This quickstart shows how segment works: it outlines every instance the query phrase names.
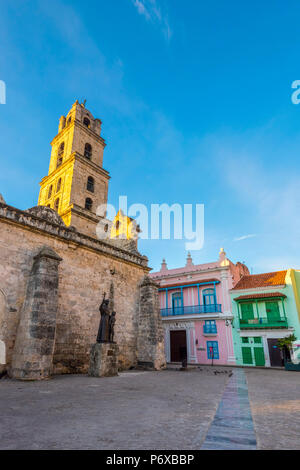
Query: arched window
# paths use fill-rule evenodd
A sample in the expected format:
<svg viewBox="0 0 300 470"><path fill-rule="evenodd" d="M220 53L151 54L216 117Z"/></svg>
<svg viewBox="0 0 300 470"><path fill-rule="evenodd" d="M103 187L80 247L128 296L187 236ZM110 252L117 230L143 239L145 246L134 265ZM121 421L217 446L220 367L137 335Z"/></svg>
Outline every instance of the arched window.
<svg viewBox="0 0 300 470"><path fill-rule="evenodd" d="M57 183L56 190L56 192L59 192L61 188L61 179L60 177Z"/></svg>
<svg viewBox="0 0 300 470"><path fill-rule="evenodd" d="M58 157L59 157L63 156L64 152L64 142L62 142L59 147L58 150Z"/></svg>
<svg viewBox="0 0 300 470"><path fill-rule="evenodd" d="M84 156L89 159L91 159L92 153L92 146L88 143L86 143L85 146L84 152Z"/></svg>
<svg viewBox="0 0 300 470"><path fill-rule="evenodd" d="M87 190L91 192L94 192L94 178L90 176L89 176L87 180Z"/></svg>
<svg viewBox="0 0 300 470"><path fill-rule="evenodd" d="M72 119L71 115L68 119L67 123L70 124L72 120Z"/></svg>
<svg viewBox="0 0 300 470"><path fill-rule="evenodd" d="M86 198L85 203L85 209L90 210L92 209L92 205L93 203L91 199L90 198Z"/></svg>
<svg viewBox="0 0 300 470"><path fill-rule="evenodd" d="M59 199L58 197L55 201L54 206L54 210L57 211L58 211L59 205Z"/></svg>
<svg viewBox="0 0 300 470"><path fill-rule="evenodd" d="M203 301L204 305L214 305L216 302L215 293L214 289L204 289L203 292Z"/></svg>
<svg viewBox="0 0 300 470"><path fill-rule="evenodd" d="M48 193L48 200L52 195L53 185L52 187L52 184L49 188Z"/></svg>
<svg viewBox="0 0 300 470"><path fill-rule="evenodd" d="M49 204L45 207L51 208L51 205Z"/></svg>
<svg viewBox="0 0 300 470"><path fill-rule="evenodd" d="M64 142L62 142L59 147L58 149L57 160L57 168L62 164L64 152Z"/></svg>
<svg viewBox="0 0 300 470"><path fill-rule="evenodd" d="M90 128L90 120L86 117L84 117L83 122L83 123L86 127Z"/></svg>

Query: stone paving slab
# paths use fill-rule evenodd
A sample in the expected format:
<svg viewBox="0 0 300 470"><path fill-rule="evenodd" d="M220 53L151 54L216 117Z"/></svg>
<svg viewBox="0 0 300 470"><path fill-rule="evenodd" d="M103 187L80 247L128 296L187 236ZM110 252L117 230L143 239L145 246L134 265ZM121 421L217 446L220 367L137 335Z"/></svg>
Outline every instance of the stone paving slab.
<svg viewBox="0 0 300 470"><path fill-rule="evenodd" d="M204 442L201 448L203 450L256 450L256 439L249 402L248 393L248 389L244 372L242 369L235 369L226 387L213 421L210 427Z"/></svg>
<svg viewBox="0 0 300 470"><path fill-rule="evenodd" d="M76 375L58 376L48 381L24 383L7 379L0 379L1 418L0 423L0 449L109 449L190 450L201 449L253 449L255 443L248 440L254 428L258 449L300 449L300 373L279 370L243 369L247 381L234 379L236 369L231 377L221 368L202 367L182 372L174 371L151 372L131 371L121 373L119 377L97 378Z"/></svg>
<svg viewBox="0 0 300 470"><path fill-rule="evenodd" d="M228 374L214 375L210 369L202 371L194 370L181 372L177 371L145 372L124 372L117 377L103 378L96 378L84 376L58 376L49 381L37 382L19 382L6 379L0 381L1 422L0 431L0 449L120 449L181 450L198 449L206 434L219 402L228 379Z"/></svg>
<svg viewBox="0 0 300 470"><path fill-rule="evenodd" d="M263 370L247 369L246 373L251 409L257 437L258 449L271 450L300 450L300 373L282 370Z"/></svg>

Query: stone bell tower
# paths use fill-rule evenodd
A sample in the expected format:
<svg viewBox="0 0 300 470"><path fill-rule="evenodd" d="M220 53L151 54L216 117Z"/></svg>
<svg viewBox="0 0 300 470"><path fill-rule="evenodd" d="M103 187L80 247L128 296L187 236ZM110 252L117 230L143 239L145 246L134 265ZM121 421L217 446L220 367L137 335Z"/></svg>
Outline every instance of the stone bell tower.
<svg viewBox="0 0 300 470"><path fill-rule="evenodd" d="M105 142L101 135L101 121L94 118L90 112L85 108L85 104L80 104L77 99L67 115L60 118L58 132L51 143L52 148L48 176L42 178L38 204L52 208L60 215L67 226L73 225L78 231L96 238L96 227L101 217L96 215L96 210L99 205L107 204L109 173L102 166ZM101 214L105 218L105 213Z"/></svg>

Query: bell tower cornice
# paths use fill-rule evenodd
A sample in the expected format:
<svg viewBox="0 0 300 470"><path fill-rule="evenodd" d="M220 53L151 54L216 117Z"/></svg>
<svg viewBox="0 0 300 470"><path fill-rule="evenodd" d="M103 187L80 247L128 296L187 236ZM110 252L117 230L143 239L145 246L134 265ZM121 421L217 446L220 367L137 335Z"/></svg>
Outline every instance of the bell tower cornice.
<svg viewBox="0 0 300 470"><path fill-rule="evenodd" d="M46 176L41 179L40 185L43 184L51 179L55 176L59 174L64 172L66 167L70 166L76 159L80 161L85 165L89 166L90 168L109 180L110 179L110 175L108 171L103 168L100 167L94 163L85 159L85 157L75 152L71 154L69 158L65 160L65 162L58 168L57 168Z"/></svg>
<svg viewBox="0 0 300 470"><path fill-rule="evenodd" d="M103 144L103 148L105 148L107 144L106 143L104 138L99 135L98 135L93 131L83 126L83 125L79 120L75 119L75 120L67 125L62 129L59 132L53 139L50 143L52 147L55 144L59 141L64 138L65 134L66 136L70 130L70 126L78 126L83 130L91 137L94 139L98 139L96 140Z"/></svg>

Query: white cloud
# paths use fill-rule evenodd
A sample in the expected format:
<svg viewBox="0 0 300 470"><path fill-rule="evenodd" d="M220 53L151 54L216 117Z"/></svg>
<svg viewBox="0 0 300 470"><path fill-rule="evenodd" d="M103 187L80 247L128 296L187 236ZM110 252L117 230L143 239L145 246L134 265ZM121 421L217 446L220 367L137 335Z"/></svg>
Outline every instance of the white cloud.
<svg viewBox="0 0 300 470"><path fill-rule="evenodd" d="M248 235L244 235L239 237L234 238L234 241L239 241L247 239L256 237L258 235L254 234L246 234Z"/></svg>
<svg viewBox="0 0 300 470"><path fill-rule="evenodd" d="M167 13L162 13L162 9L158 4L157 0L132 0L133 5L135 6L139 14L145 17L146 20L153 23L159 25L167 41L170 41L172 35L172 31L169 22Z"/></svg>
<svg viewBox="0 0 300 470"><path fill-rule="evenodd" d="M294 138L293 146L289 144L288 139L280 141L276 139L276 125L275 118L268 125L239 134L232 133L215 138L214 152L215 158L219 163L224 186L232 196L236 194L236 199L239 203L239 210L247 214L248 222L260 229L260 241L252 251L251 256L251 263L255 270L264 271L300 265L299 245L300 229L299 211L300 207L299 177L296 171L293 172L293 167L291 162L298 151L299 141ZM270 143L269 131L274 141ZM286 155L284 161L279 155Z"/></svg>
<svg viewBox="0 0 300 470"><path fill-rule="evenodd" d="M137 9L139 14L144 15L147 20L150 20L151 17L150 14L143 3L139 0L133 0L133 3L134 5Z"/></svg>

